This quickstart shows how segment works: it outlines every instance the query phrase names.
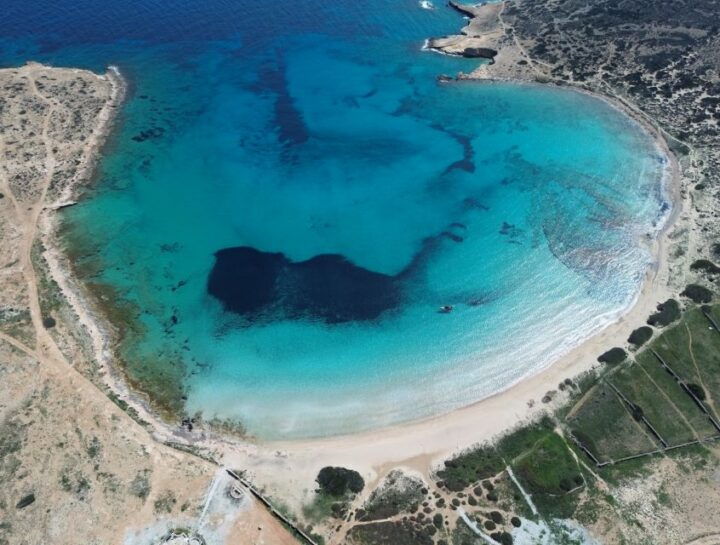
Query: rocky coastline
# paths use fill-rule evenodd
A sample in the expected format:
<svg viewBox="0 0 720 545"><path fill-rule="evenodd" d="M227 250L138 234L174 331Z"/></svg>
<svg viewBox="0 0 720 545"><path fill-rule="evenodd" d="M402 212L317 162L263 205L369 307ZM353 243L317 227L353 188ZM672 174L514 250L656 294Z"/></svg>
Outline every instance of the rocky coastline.
<svg viewBox="0 0 720 545"><path fill-rule="evenodd" d="M460 4L450 0L449 5L458 12L469 19L468 24L460 30L461 34L427 39L426 48L449 55L485 59L492 64L498 52L491 46L503 32L500 24L499 15L503 8L503 4L499 3L484 4L477 6Z"/></svg>

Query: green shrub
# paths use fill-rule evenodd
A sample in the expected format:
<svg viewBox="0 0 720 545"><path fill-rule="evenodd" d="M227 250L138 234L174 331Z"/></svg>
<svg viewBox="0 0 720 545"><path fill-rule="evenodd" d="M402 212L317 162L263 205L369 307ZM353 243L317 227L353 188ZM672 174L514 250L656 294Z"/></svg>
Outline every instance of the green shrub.
<svg viewBox="0 0 720 545"><path fill-rule="evenodd" d="M689 284L681 294L681 295L686 297L690 299L694 302L698 304L705 304L711 302L713 296L713 292L703 286L696 284Z"/></svg>
<svg viewBox="0 0 720 545"><path fill-rule="evenodd" d="M689 383L688 382L687 387L699 400L704 401L706 398L706 394L703 388L700 386L694 383Z"/></svg>
<svg viewBox="0 0 720 545"><path fill-rule="evenodd" d="M32 492L19 500L15 507L18 509L22 509L30 505L35 502L35 496Z"/></svg>
<svg viewBox="0 0 720 545"><path fill-rule="evenodd" d="M341 467L332 467L328 466L321 469L316 480L319 485L322 492L334 496L344 496L347 492L358 493L363 489L365 484L363 479L360 474L356 471Z"/></svg>
<svg viewBox="0 0 720 545"><path fill-rule="evenodd" d="M632 416L635 421L640 421L643 419L644 415L643 409L638 405L633 405L631 411Z"/></svg>
<svg viewBox="0 0 720 545"><path fill-rule="evenodd" d="M513 544L513 540L512 535L507 532L502 532L498 541L503 545L511 545Z"/></svg>
<svg viewBox="0 0 720 545"><path fill-rule="evenodd" d="M712 252L713 256L717 259L720 259L720 243L715 242L712 246Z"/></svg>
<svg viewBox="0 0 720 545"><path fill-rule="evenodd" d="M130 484L130 493L144 501L148 497L151 488L149 478L149 470L143 470L138 473Z"/></svg>
<svg viewBox="0 0 720 545"><path fill-rule="evenodd" d="M653 329L648 326L643 326L636 329L629 335L628 342L638 347L639 347L646 343L652 337L653 333Z"/></svg>
<svg viewBox="0 0 720 545"><path fill-rule="evenodd" d="M654 313L648 318L647 323L652 326L663 327L679 319L681 313L679 303L673 299L669 299L666 301L658 305L657 308L658 312Z"/></svg>
<svg viewBox="0 0 720 545"><path fill-rule="evenodd" d="M615 347L607 351L597 358L600 363L606 363L610 365L614 365L618 364L622 362L626 359L627 355L624 349L619 347Z"/></svg>
<svg viewBox="0 0 720 545"><path fill-rule="evenodd" d="M495 449L489 446L480 446L461 453L444 462L444 469L438 471L438 475L444 483L444 487L451 491L461 491L473 483L496 474L502 470L503 466L502 460ZM478 492L476 487L475 492L478 496L482 496L482 489Z"/></svg>
<svg viewBox="0 0 720 545"><path fill-rule="evenodd" d="M720 267L719 267L709 260L705 259L699 259L691 264L691 270L697 270L706 272L712 274L716 274L720 272Z"/></svg>

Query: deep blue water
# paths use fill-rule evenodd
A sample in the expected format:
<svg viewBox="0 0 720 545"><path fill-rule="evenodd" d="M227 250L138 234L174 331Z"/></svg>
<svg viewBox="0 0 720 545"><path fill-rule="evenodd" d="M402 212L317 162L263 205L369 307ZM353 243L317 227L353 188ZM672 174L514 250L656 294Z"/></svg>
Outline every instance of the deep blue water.
<svg viewBox="0 0 720 545"><path fill-rule="evenodd" d="M660 184L663 160L641 129L602 102L574 92L532 86L470 83L438 84L437 74L472 70L478 63L421 51L424 39L457 31L463 20L446 7L426 11L410 0L258 2L23 2L9 0L0 19L0 60L6 67L30 60L100 70L116 64L130 83L130 93L93 188L83 203L65 213L68 238L86 280L115 287L120 307L130 303L137 327L128 331L120 350L131 377L152 390L179 378L186 411L240 419L252 433L269 437L292 437L347 432L439 413L477 400L540 369L622 313L634 299L651 258L647 246L666 212Z"/></svg>

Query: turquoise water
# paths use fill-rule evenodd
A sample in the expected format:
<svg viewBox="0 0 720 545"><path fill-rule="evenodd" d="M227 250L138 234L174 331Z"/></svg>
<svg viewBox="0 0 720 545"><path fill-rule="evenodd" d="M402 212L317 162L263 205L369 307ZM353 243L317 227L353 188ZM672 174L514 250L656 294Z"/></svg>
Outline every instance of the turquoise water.
<svg viewBox="0 0 720 545"><path fill-rule="evenodd" d="M462 21L448 9L422 10L414 1L357 3L304 1L263 6L248 2L156 5L145 2L61 11L55 3L31 15L13 1L0 45L6 65L31 59L98 69L116 63L131 83L131 91L94 188L83 203L66 212L68 240L82 250L79 262L87 280L115 287L119 304L131 303L139 328L120 347L130 375L153 391L179 379L185 411L240 420L250 433L268 438L315 436L355 431L436 414L476 401L537 371L619 316L632 302L652 261L648 246L668 211L660 184L665 161L639 127L602 102L579 93L526 85L435 82L436 74L472 70L476 62L420 51L426 37L454 32ZM217 251L234 246L279 253L295 264L326 254L338 254L358 268L390 278L398 299L373 319L328 320L311 310L292 314L282 302L294 296L292 283L282 301L250 316L231 312L206 290ZM26 16L41 21L35 34L26 34ZM241 293L254 293L255 285L236 284ZM441 305L453 305L452 313L438 313Z"/></svg>

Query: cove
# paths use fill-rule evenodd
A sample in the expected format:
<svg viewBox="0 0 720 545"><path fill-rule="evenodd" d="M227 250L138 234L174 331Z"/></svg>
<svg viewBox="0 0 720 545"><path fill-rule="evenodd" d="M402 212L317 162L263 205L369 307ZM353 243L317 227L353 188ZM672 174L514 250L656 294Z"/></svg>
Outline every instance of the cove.
<svg viewBox="0 0 720 545"><path fill-rule="evenodd" d="M33 60L102 70L113 62L130 82L130 93L93 185L81 203L64 211L64 237L82 280L113 294L103 304L127 321L117 354L134 385L173 410L239 420L252 435L267 438L295 438L347 433L439 414L476 401L538 371L621 315L633 301L652 262L651 245L669 210L661 183L666 160L638 125L602 101L576 92L533 85L437 82L437 74L473 70L477 61L440 56L420 50L426 37L454 33L462 23L451 10L424 10L410 1L256 3L211 1L198 6L176 1L158 5L142 0L67 10L49 3L41 26L29 6L12 0L0 27L0 53L8 65ZM444 304L454 307L450 314L437 313Z"/></svg>

